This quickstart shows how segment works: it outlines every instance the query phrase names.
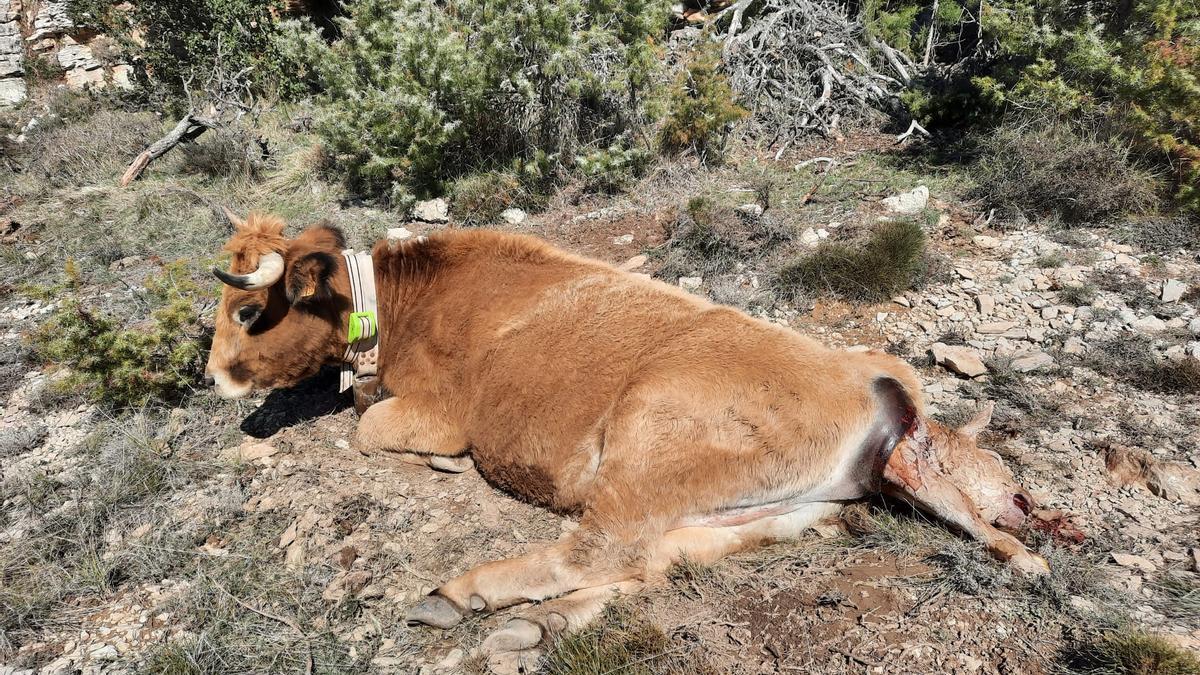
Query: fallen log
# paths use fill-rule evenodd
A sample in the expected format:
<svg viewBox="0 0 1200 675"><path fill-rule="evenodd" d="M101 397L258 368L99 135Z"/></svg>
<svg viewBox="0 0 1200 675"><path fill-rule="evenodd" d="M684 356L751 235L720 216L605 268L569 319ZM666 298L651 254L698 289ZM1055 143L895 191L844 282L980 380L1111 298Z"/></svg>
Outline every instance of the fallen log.
<svg viewBox="0 0 1200 675"><path fill-rule="evenodd" d="M167 135L152 144L136 157L122 176L119 183L121 187L125 187L138 178L150 163L168 152L180 143L193 141L206 131L217 126L213 120L201 117L193 113L189 113L183 117Z"/></svg>

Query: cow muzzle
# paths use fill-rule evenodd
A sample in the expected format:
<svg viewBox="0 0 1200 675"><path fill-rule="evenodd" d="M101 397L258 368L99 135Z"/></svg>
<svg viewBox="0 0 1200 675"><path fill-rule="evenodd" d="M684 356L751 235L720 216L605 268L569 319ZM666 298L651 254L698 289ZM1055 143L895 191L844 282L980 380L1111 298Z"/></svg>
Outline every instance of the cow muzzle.
<svg viewBox="0 0 1200 675"><path fill-rule="evenodd" d="M235 382L226 372L220 369L209 368L205 370L204 381L205 385L212 386L218 396L225 399L238 399L243 398L250 394L253 389L252 384Z"/></svg>

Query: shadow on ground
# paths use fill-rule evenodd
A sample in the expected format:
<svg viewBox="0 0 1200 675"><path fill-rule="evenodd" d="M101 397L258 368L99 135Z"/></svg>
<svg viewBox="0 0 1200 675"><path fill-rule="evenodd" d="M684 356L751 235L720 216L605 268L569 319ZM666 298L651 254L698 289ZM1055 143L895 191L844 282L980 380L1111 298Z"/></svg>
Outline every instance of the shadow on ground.
<svg viewBox="0 0 1200 675"><path fill-rule="evenodd" d="M267 438L286 428L317 417L338 412L354 404L349 390L343 394L338 393L339 374L337 369L325 368L321 372L291 388L271 391L262 405L243 420L240 426L242 432L254 438Z"/></svg>

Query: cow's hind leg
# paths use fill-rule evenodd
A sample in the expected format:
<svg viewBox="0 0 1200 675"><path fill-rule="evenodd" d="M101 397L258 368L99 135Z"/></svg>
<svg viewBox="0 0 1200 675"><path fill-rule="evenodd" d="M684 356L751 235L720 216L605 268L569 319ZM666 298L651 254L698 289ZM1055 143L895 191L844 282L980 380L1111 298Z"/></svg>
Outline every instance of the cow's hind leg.
<svg viewBox="0 0 1200 675"><path fill-rule="evenodd" d="M426 465L439 470L457 473L473 468L473 461L467 453L468 443L465 435L430 397L412 393L408 393L389 398L372 405L365 411L359 423L354 444L360 452L368 455L383 451L401 453L400 458L406 462Z"/></svg>

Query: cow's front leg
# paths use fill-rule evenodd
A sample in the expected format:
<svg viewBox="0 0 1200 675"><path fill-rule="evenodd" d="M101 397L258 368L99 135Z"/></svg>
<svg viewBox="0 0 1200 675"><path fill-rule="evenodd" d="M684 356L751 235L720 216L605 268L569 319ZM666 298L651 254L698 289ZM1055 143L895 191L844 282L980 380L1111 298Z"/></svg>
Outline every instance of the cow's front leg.
<svg viewBox="0 0 1200 675"><path fill-rule="evenodd" d="M639 573L644 549L640 542L622 543L586 526L582 526L566 538L546 548L515 558L485 563L447 582L410 610L406 618L408 624L424 624L440 628L451 628L469 614L489 612L525 602L546 600L577 589L594 587L630 579Z"/></svg>
<svg viewBox="0 0 1200 675"><path fill-rule="evenodd" d="M361 452L368 455L383 451L400 453L402 461L429 466L439 470L458 473L474 468L473 461L467 453L469 444L465 435L445 410L429 397L411 393L392 397L371 405L362 415L356 432L355 447Z"/></svg>

